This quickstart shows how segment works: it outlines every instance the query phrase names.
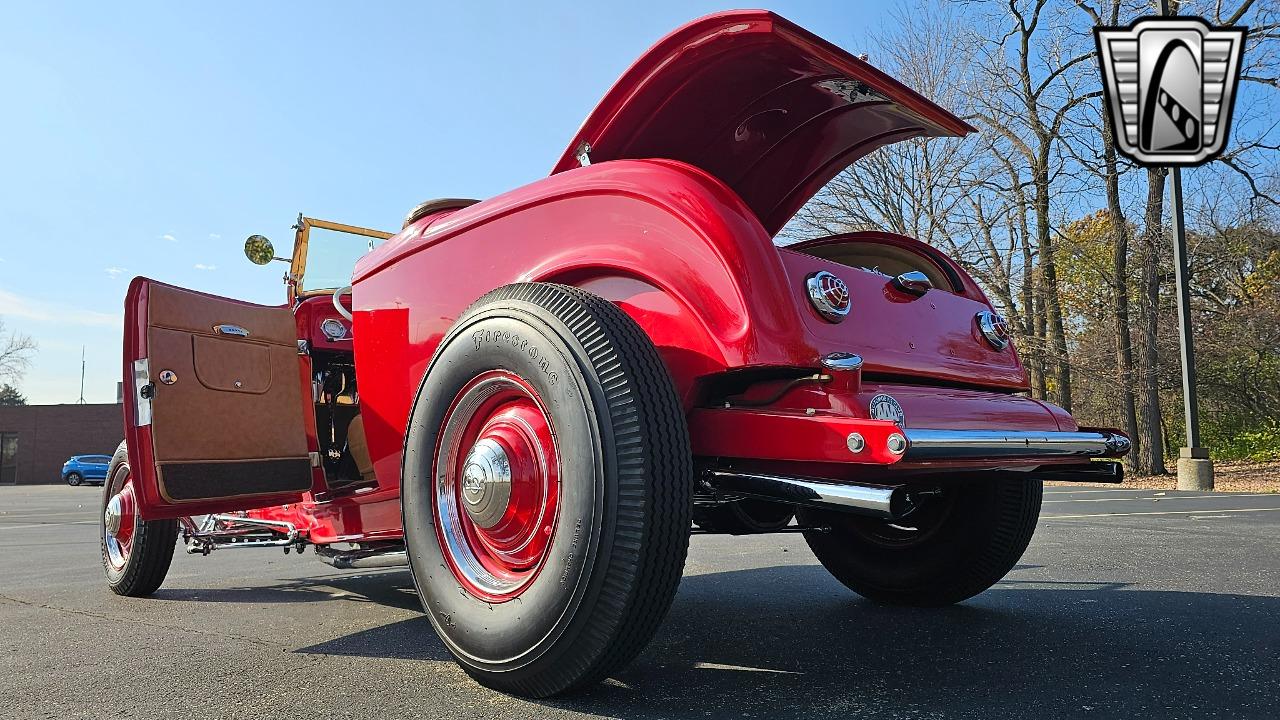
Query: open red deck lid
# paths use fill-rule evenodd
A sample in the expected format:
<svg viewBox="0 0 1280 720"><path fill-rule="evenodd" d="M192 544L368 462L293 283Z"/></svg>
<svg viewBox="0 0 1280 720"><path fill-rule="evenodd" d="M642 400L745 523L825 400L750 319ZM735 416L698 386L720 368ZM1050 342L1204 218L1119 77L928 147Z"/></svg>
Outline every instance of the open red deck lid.
<svg viewBox="0 0 1280 720"><path fill-rule="evenodd" d="M766 230L773 235L831 178L859 158L884 145L919 136L960 136L974 130L968 124L865 62L769 11L753 10L718 13L691 22L660 40L625 72L589 116L552 173L578 168L582 151L588 148L590 163L616 159L665 158L691 163L720 178L754 210Z"/></svg>

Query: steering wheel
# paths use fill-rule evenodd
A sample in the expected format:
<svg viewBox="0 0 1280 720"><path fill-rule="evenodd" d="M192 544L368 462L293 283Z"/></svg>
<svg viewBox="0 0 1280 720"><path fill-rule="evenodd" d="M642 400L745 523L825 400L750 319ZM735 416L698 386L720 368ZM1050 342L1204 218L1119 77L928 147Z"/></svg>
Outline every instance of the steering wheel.
<svg viewBox="0 0 1280 720"><path fill-rule="evenodd" d="M341 300L342 295L350 294L352 290L352 286L348 285L335 291L332 297L332 301L336 311L350 322L353 322L353 315L346 307Z"/></svg>

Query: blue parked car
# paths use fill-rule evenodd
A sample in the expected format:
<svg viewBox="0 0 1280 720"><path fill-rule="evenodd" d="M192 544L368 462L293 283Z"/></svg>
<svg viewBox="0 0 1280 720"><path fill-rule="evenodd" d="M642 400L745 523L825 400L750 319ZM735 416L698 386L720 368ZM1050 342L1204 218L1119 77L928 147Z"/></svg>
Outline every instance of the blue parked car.
<svg viewBox="0 0 1280 720"><path fill-rule="evenodd" d="M104 455L78 455L70 458L62 467L62 477L70 486L76 486L86 482L104 483L111 457Z"/></svg>

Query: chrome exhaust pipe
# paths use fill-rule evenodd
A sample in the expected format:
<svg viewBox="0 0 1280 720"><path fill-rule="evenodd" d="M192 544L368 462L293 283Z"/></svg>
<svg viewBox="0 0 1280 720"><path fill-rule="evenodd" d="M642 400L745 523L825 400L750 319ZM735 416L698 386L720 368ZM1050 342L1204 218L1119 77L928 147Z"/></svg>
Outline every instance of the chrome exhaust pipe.
<svg viewBox="0 0 1280 720"><path fill-rule="evenodd" d="M862 514L889 520L899 519L915 507L904 486L887 486L856 483L836 483L823 480L724 470L709 470L704 476L706 481L715 488L724 492L804 506Z"/></svg>
<svg viewBox="0 0 1280 720"><path fill-rule="evenodd" d="M369 548L340 551L324 546L316 546L315 553L325 563L337 569L375 569L408 566L407 554L403 547L391 548Z"/></svg>

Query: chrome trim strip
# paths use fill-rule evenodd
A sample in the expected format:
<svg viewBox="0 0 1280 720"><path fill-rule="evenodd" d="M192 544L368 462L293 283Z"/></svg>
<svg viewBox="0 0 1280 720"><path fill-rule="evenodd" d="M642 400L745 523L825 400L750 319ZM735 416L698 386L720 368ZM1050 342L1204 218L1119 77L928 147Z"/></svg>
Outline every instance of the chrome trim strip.
<svg viewBox="0 0 1280 720"><path fill-rule="evenodd" d="M811 479L765 474L710 469L705 476L706 481L717 489L733 493L793 504L853 512L889 519L897 519L912 505L903 487L856 484L838 484Z"/></svg>
<svg viewBox="0 0 1280 720"><path fill-rule="evenodd" d="M1127 437L1113 433L1091 432L1062 432L909 429L903 431L910 443L902 460L909 462L935 460L1056 457L1114 457L1128 452L1131 443Z"/></svg>

